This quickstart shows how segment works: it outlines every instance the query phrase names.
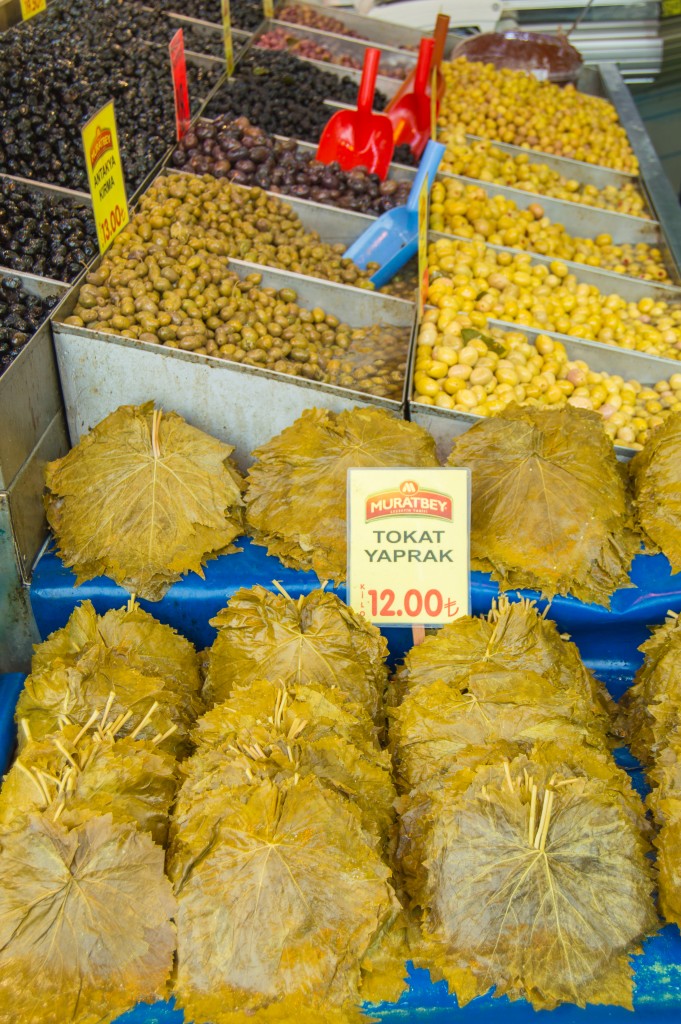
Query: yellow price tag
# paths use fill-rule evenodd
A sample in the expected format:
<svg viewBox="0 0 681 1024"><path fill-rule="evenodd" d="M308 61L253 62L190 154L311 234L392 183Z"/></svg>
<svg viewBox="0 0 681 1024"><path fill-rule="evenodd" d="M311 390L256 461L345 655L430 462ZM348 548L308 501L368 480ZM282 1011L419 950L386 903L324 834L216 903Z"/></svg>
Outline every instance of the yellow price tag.
<svg viewBox="0 0 681 1024"><path fill-rule="evenodd" d="M418 308L419 320L422 319L428 291L428 230L429 208L429 196L428 179L426 176L420 190L418 204Z"/></svg>
<svg viewBox="0 0 681 1024"><path fill-rule="evenodd" d="M27 20L46 9L46 0L21 0L21 11L23 20Z"/></svg>
<svg viewBox="0 0 681 1024"><path fill-rule="evenodd" d="M221 0L223 31L225 55L228 76L232 75L234 68L234 59L231 20L230 4L229 0Z"/></svg>
<svg viewBox="0 0 681 1024"><path fill-rule="evenodd" d="M274 18L274 4L273 0L263 0L263 6L264 16L266 19L270 19Z"/></svg>
<svg viewBox="0 0 681 1024"><path fill-rule="evenodd" d="M470 613L470 470L457 468L373 468L351 468L348 472L347 512L348 532L347 599L352 608L374 623L398 626L441 625Z"/></svg>
<svg viewBox="0 0 681 1024"><path fill-rule="evenodd" d="M113 100L99 110L83 127L82 136L100 252L104 253L116 236L129 223L129 215L122 164L119 150Z"/></svg>

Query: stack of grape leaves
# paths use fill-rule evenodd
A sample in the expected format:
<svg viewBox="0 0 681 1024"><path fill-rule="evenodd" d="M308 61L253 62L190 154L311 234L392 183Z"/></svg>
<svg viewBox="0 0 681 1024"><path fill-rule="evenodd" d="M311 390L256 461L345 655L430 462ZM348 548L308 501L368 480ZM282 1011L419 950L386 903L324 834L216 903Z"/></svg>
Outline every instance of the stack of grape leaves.
<svg viewBox="0 0 681 1024"><path fill-rule="evenodd" d="M681 413L673 413L650 437L642 450L635 455L630 464L630 472L633 483L635 509L640 527L655 547L660 549L667 557L674 573L681 572Z"/></svg>
<svg viewBox="0 0 681 1024"><path fill-rule="evenodd" d="M296 422L253 453L257 461L249 470L246 497L247 523L254 540L291 568L315 571L319 579L342 583L346 577L346 504L347 472L349 468L402 466L433 467L438 465L434 441L427 432L415 424L403 421L381 409L356 408L336 414L328 410L308 409Z"/></svg>
<svg viewBox="0 0 681 1024"><path fill-rule="evenodd" d="M64 457L46 465L46 514L58 543L58 549L65 565L74 569L78 583L105 574L130 591L148 600L160 600L171 585L190 571L203 576L202 564L220 554L236 550L232 543L242 532L242 479L230 458L233 448L191 426L175 413L163 413L150 402L137 406L122 406L103 420Z"/></svg>
<svg viewBox="0 0 681 1024"><path fill-rule="evenodd" d="M665 919L681 928L681 620L675 613L669 613L667 621L653 631L652 636L639 648L645 653L645 660L634 681L634 685L626 692L620 703L626 725L627 739L635 756L645 765L652 788L648 801L659 829L654 841L657 849L660 909Z"/></svg>
<svg viewBox="0 0 681 1024"><path fill-rule="evenodd" d="M556 411L510 406L497 416L481 421L457 439L446 464L472 470L471 534L471 567L489 572L503 590L521 588L537 589L546 597L571 594L581 600L608 606L614 590L630 585L628 575L631 562L639 546L627 500L626 488L610 442L598 415L568 406Z"/></svg>
<svg viewBox="0 0 681 1024"><path fill-rule="evenodd" d="M387 642L378 629L332 594L319 589L293 600L282 588L276 594L258 585L249 589L240 589L210 623L219 631L211 649L203 695L208 704L228 699L236 684L245 685L258 678L267 678L281 681L287 685L300 684L320 688L325 695L334 690L351 702L353 713L367 713L380 726L387 678L386 662Z"/></svg>
<svg viewBox="0 0 681 1024"><path fill-rule="evenodd" d="M68 724L34 740L24 719L23 745L0 790L0 1018L10 1024L89 1024L113 1019L142 1001L151 1002L167 997L174 958L176 905L164 867L170 808L176 797L179 775L175 754L165 749L164 712L151 708L126 735L130 712L116 710L116 696L112 690L103 708L92 708L84 725ZM155 659L153 628L133 610L126 627L127 609L100 619L103 635L122 634L121 643L141 659ZM36 661L42 663L92 642L87 615L75 615L69 625L36 650Z"/></svg>
<svg viewBox="0 0 681 1024"><path fill-rule="evenodd" d="M241 591L224 614L210 663L210 688L215 697L223 686L225 698L202 717L194 730L197 752L182 765L183 780L172 820L168 867L178 901L178 956L174 996L189 1020L218 1024L257 1021L345 1024L364 1020L359 1004L398 998L405 985L405 927L386 861L388 834L394 824L394 794L388 754L378 746L374 699L366 700L367 680L350 667L343 637L354 618L335 597L321 593L308 596L312 650L299 643L300 665L272 657L277 640L276 606L286 633L291 631L292 601L257 590L254 609ZM237 650L249 629L230 628L230 612L236 618L260 618L261 668L269 673L267 680L252 673L257 646L251 635L241 682L237 665L234 677L220 681L217 668L227 666L230 635ZM328 629L333 640L332 612L336 617L340 663L334 667L331 641L323 664L323 632ZM358 639L357 659L361 664L368 648L379 650L357 621L352 628ZM314 678L315 664L324 669L321 679Z"/></svg>
<svg viewBox="0 0 681 1024"><path fill-rule="evenodd" d="M392 751L402 795L397 803L400 816L394 859L403 896L413 916L412 957L436 978L445 978L461 1005L491 989L512 999L525 998L536 1008L551 1009L563 1002L632 1005L631 955L641 951L641 941L657 929L645 811L626 774L612 760L607 735L610 702L580 660L577 650L528 602L510 603L503 598L487 618L462 617L409 653L394 690L402 702L390 709Z"/></svg>
<svg viewBox="0 0 681 1024"><path fill-rule="evenodd" d="M69 724L84 726L94 712L101 712L107 705L111 720L121 717L119 731L124 735L135 731L143 740L162 733L161 748L181 757L189 751L189 734L192 724L203 709L200 694L201 681L197 656L193 645L169 626L161 624L131 599L124 608L109 611L100 617L88 600L76 608L66 626L37 647L32 662L32 671L19 698L16 714L20 746L30 737L39 740Z"/></svg>

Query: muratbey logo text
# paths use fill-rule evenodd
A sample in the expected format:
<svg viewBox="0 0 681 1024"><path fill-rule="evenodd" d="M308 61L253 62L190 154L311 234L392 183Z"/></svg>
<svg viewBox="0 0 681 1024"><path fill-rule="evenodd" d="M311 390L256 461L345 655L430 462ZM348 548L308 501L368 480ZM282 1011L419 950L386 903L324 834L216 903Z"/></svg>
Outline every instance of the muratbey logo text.
<svg viewBox="0 0 681 1024"><path fill-rule="evenodd" d="M99 126L96 131L96 134L90 150L90 164L93 170L98 162L106 152L113 149L112 132L107 128L103 129Z"/></svg>
<svg viewBox="0 0 681 1024"><path fill-rule="evenodd" d="M429 516L452 522L452 499L447 495L431 490L422 490L415 481L406 480L400 484L399 488L371 495L366 500L366 522L379 518L396 515Z"/></svg>

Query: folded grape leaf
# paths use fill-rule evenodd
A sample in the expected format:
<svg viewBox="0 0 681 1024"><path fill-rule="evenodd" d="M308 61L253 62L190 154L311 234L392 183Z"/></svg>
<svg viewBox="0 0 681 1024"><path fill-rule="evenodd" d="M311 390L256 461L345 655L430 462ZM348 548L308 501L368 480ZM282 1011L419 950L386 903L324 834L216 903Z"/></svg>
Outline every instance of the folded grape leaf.
<svg viewBox="0 0 681 1024"><path fill-rule="evenodd" d="M481 748L503 742L526 746L542 740L553 740L572 744L585 743L605 748L605 737L574 690L557 691L548 679L530 671L505 670L482 666L452 684L437 680L408 694L400 706L391 710L391 741L397 778L408 788L418 785L438 773L447 773L468 747Z"/></svg>
<svg viewBox="0 0 681 1024"><path fill-rule="evenodd" d="M546 768L521 757L510 765L481 768L465 790L458 775L446 780L436 796L425 846L428 871L422 927L437 973L447 978L462 1003L494 987L496 995L527 999L535 1008L550 1009L563 1002L632 1006L632 975L629 958L658 926L652 896L654 884L645 841L617 798L598 780L575 777L561 764Z"/></svg>
<svg viewBox="0 0 681 1024"><path fill-rule="evenodd" d="M374 719L380 716L387 675L385 664L388 643L377 628L355 613L334 594L316 590L295 600L282 593L272 593L259 585L251 589L238 591L228 604L210 623L218 629L218 635L211 649L204 695L208 703L225 700L237 682L243 685L254 679L274 679L287 683L312 683L339 690L350 700L363 706Z"/></svg>
<svg viewBox="0 0 681 1024"><path fill-rule="evenodd" d="M327 410L309 409L292 425L253 453L257 461L249 470L246 497L248 526L256 543L265 546L286 565L298 569L313 569L321 580L344 581L346 576L346 493L348 469L354 467L403 466L437 466L435 442L425 430L415 424L403 421L380 409L357 408L336 414Z"/></svg>
<svg viewBox="0 0 681 1024"><path fill-rule="evenodd" d="M516 671L528 670L549 679L558 691L569 690L581 693L592 714L600 718L605 728L610 727L614 705L606 690L584 666L576 646L559 633L555 623L538 612L533 602L521 598L512 602L503 595L492 607L487 616L476 617L464 616L427 637L423 643L414 647L406 656L404 670L400 675L399 688L412 691L417 687L441 679L446 682L455 683L475 667L487 666Z"/></svg>
<svg viewBox="0 0 681 1024"><path fill-rule="evenodd" d="M230 459L233 448L188 425L178 414L159 412L150 401L140 406L122 406L103 420L64 457L46 465L47 517L57 539L59 552L65 564L74 569L79 583L103 574L148 600L159 600L171 585L191 570L203 576L202 566L206 560L233 549L232 542L242 531L242 479Z"/></svg>
<svg viewBox="0 0 681 1024"><path fill-rule="evenodd" d="M198 659L194 646L169 625L163 624L141 608L134 598L121 608L108 610L103 616L98 616L91 602L85 601L74 609L65 627L52 633L47 639L35 647L32 662L32 672L37 673L57 665L77 668L83 658L90 672L95 659L104 665L110 653L123 657L129 665L147 675L163 677L180 690L197 693L200 687Z"/></svg>
<svg viewBox="0 0 681 1024"><path fill-rule="evenodd" d="M110 1021L141 1001L149 1002L164 998L173 962L175 900L163 870L164 853L149 837L129 825L113 824L110 816L92 818L70 831L38 814L13 831L0 831L0 1017L8 1024L91 1024Z"/></svg>
<svg viewBox="0 0 681 1024"><path fill-rule="evenodd" d="M400 910L388 881L389 871L348 805L311 777L277 786L268 781L239 790L220 791L208 817L203 803L196 812L196 822L186 818L178 829L178 838L196 826L187 842L194 854L180 874L173 865L175 840L168 861L178 897L178 955L175 996L188 1018L221 1023L225 1013L260 1011L296 992L308 1003L340 1008L360 1002L361 962L377 935Z"/></svg>
<svg viewBox="0 0 681 1024"><path fill-rule="evenodd" d="M156 843L164 845L167 839L169 809L174 801L179 781L176 760L171 754L159 750L154 742L130 738L116 738L111 727L116 722L112 720L108 729L95 724L89 729L71 726L42 740L32 740L26 744L5 777L0 794L0 825L13 828L34 813L41 812L49 819L72 829L95 816L110 813L115 823L132 822L142 831L149 832Z"/></svg>
<svg viewBox="0 0 681 1024"><path fill-rule="evenodd" d="M638 648L644 653L644 663L635 676L634 683L624 694L620 702L620 721L629 744L636 757L645 764L652 764L669 743L673 735L681 735L681 618L675 613L670 612L665 623L653 630L651 637Z"/></svg>
<svg viewBox="0 0 681 1024"><path fill-rule="evenodd" d="M653 432L642 450L636 453L629 466L634 489L635 509L640 527L653 542L667 557L675 574L681 571L681 413L676 412L669 415L663 424Z"/></svg>
<svg viewBox="0 0 681 1024"><path fill-rule="evenodd" d="M640 540L634 533L624 485L611 444L598 415L568 406L556 411L510 406L497 416L485 419L457 438L447 464L472 470L471 536L471 565L491 573L502 589L533 588L546 597L571 594L581 600L609 606L610 597L617 588L629 586L628 572Z"/></svg>
<svg viewBox="0 0 681 1024"><path fill-rule="evenodd" d="M662 826L654 840L657 853L658 885L658 895L661 913L666 921L677 925L681 930L681 808L677 806L674 814L667 823Z"/></svg>
<svg viewBox="0 0 681 1024"><path fill-rule="evenodd" d="M69 725L85 726L96 712L102 713L108 707L108 721L124 718L117 731L124 736L139 729L138 735L143 739L153 739L160 733L165 736L160 747L182 757L190 750L189 736L190 728L203 707L198 694L174 689L173 683L157 676L146 675L127 664L126 659L110 652L102 662L99 651L94 656L90 667L85 658L81 658L77 669L59 666L28 676L18 700L15 715L19 728L20 750L29 738L40 739Z"/></svg>

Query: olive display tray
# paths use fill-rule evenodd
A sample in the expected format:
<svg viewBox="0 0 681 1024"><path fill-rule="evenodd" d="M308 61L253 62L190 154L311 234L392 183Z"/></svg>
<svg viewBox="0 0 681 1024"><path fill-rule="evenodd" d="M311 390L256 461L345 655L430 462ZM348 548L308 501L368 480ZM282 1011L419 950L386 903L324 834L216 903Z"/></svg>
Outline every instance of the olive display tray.
<svg viewBox="0 0 681 1024"><path fill-rule="evenodd" d="M52 328L70 435L73 443L119 405L154 400L165 409L177 411L196 426L236 446L235 456L242 467L248 464L251 451L293 422L305 409L317 405L337 412L359 406L383 407L402 418L406 407L408 368L399 399L384 398L334 385L319 383L270 370L197 354L63 323L78 301L75 288L53 313ZM319 307L356 327L382 324L405 328L405 362L409 359L415 305L404 300L231 259L228 265L242 278L253 271L262 274L262 287L292 288L297 292L299 304L308 308Z"/></svg>
<svg viewBox="0 0 681 1024"><path fill-rule="evenodd" d="M584 1011L568 1004L550 1012L534 1012L525 1001L494 1000L489 994L459 1009L443 983L432 984L426 971L410 969L408 990L396 1005L384 1004L369 1013L387 1024L457 1024L493 1024L501 1013L515 1024L530 1024L537 1020L562 1024L626 1024L632 1020L650 1024L678 1022L681 1011L681 939L676 928L669 926L645 943L644 955L634 959L636 985L634 1018L624 1009L590 1006ZM648 636L648 625L661 622L669 608L681 610L681 580L670 575L668 561L661 556L639 556L632 567L632 580L638 589L617 591L610 611L569 598L555 598L549 611L561 630L571 633L587 665L606 682L616 699L629 684L642 658L636 647ZM214 631L207 622L238 588L259 584L269 588L276 578L294 598L319 586L315 574L289 570L248 540L240 542L243 551L208 562L204 581L193 575L174 585L160 603L141 602L142 606L202 647L213 642ZM124 604L129 595L104 576L75 588L75 579L52 551L46 551L38 562L31 587L31 600L42 638L64 625L77 601L91 599L99 614ZM0 760L8 761L15 741L11 718L19 686L16 677L0 688L0 749ZM117 1024L182 1024L184 1017L170 1002L139 1006L118 1018ZM486 613L499 589L485 573L472 573L472 613ZM411 644L410 629L386 629L392 663L401 658ZM633 767L630 759L623 766Z"/></svg>

